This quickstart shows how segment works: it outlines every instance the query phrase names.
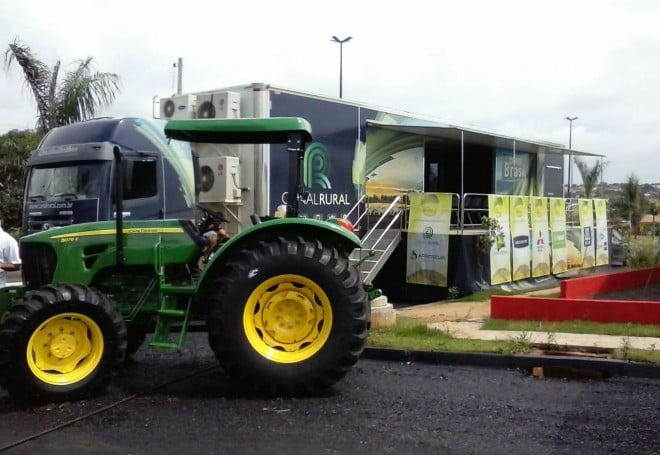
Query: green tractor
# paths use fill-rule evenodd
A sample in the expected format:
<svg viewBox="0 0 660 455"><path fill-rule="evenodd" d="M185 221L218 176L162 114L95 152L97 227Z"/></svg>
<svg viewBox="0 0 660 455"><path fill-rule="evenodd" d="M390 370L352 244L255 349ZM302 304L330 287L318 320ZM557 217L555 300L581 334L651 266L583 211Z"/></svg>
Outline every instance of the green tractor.
<svg viewBox="0 0 660 455"><path fill-rule="evenodd" d="M346 375L364 350L370 322L370 308L366 292L357 270L349 261L349 253L360 246L360 239L341 222L297 218L298 197L288 197L285 218L253 216L253 224L220 244L204 261L200 261L205 243L205 229L224 220L221 214L200 206L204 213L198 224L188 219L124 220L122 185L124 149L114 145L113 197L116 219L69 225L28 234L20 240L24 287L0 289L0 383L13 397L35 401L75 400L103 392L116 368L152 334L150 347L175 350L184 346L189 329L198 321L204 321L210 347L229 377L259 393L286 395L314 394L329 387ZM285 143L291 165L287 194L301 195L300 170L306 144L312 139L309 122L299 118L270 118L266 119L172 120L164 127L167 138L204 143L242 144Z"/></svg>

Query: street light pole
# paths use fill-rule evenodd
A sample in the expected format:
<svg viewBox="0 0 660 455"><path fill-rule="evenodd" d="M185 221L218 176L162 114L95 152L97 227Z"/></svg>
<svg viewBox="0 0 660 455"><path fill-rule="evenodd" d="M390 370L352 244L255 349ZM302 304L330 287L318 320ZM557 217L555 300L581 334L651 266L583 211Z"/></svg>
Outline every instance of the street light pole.
<svg viewBox="0 0 660 455"><path fill-rule="evenodd" d="M578 119L578 117L568 117L568 116L564 118L569 121L569 150L568 173L568 186L567 197L569 198L571 197L572 179L572 163L573 159L572 148L572 122Z"/></svg>
<svg viewBox="0 0 660 455"><path fill-rule="evenodd" d="M339 98L342 98L342 94L343 62L343 44L351 40L353 38L350 36L342 40L336 36L332 36L332 41L340 44L340 59L339 82Z"/></svg>

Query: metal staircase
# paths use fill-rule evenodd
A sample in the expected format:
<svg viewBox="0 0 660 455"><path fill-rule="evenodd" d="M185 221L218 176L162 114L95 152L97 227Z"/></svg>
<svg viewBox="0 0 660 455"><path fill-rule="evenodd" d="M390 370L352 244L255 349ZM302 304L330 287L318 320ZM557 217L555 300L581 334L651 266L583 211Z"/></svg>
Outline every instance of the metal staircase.
<svg viewBox="0 0 660 455"><path fill-rule="evenodd" d="M350 256L350 260L358 269L362 279L365 284L370 284L383 267L401 240L401 212L391 214L396 205L401 202L401 197L397 196L377 221L362 238L362 248L354 250ZM359 222L362 217L358 217Z"/></svg>

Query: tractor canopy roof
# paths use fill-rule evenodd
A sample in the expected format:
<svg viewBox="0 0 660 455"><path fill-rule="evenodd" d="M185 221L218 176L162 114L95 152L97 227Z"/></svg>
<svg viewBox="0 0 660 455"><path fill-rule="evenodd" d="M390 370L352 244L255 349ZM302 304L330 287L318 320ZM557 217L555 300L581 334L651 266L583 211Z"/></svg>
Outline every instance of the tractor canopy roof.
<svg viewBox="0 0 660 455"><path fill-rule="evenodd" d="M303 142L308 142L312 140L311 126L307 120L297 117L275 117L271 118L216 119L169 120L165 127L166 136L173 139L191 142L235 144L264 144L287 143L290 134L299 134Z"/></svg>

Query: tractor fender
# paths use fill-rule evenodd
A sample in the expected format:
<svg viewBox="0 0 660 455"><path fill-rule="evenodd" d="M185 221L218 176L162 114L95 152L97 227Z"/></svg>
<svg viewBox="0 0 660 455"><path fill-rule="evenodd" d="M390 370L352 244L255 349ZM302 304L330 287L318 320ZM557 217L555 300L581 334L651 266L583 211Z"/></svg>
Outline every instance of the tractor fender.
<svg viewBox="0 0 660 455"><path fill-rule="evenodd" d="M322 245L349 254L356 248L361 248L361 242L358 236L338 224L327 221L303 218L275 218L255 224L235 235L221 245L219 249L215 251L204 268L200 277L199 288L202 293L210 287L218 277L225 273L223 269L241 252L257 245L261 242L273 240L279 237L288 238L296 238L301 237L309 241L314 240L320 241Z"/></svg>

